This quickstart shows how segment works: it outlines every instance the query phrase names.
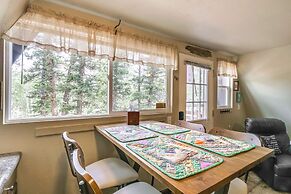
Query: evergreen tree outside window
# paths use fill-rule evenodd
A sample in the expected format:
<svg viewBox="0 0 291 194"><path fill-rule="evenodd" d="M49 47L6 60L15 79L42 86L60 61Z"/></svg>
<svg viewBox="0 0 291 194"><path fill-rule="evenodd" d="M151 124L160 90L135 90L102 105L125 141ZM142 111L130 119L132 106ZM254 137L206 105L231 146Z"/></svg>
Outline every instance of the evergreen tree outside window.
<svg viewBox="0 0 291 194"><path fill-rule="evenodd" d="M165 68L142 65L136 65L117 61L113 62L106 58L99 58L79 55L71 53L59 52L40 48L35 46L29 45L24 48L23 52L19 53L12 49L13 43L6 42L6 76L6 95L5 102L6 106L5 113L6 121L43 120L50 118L93 116L109 115L114 112L133 110L154 110L156 102L167 102L168 98L168 72Z"/></svg>
<svg viewBox="0 0 291 194"><path fill-rule="evenodd" d="M140 65L130 64L125 62L121 62L115 61L113 64L113 111L143 110L151 110L155 108L157 102L167 102L167 73L165 68Z"/></svg>

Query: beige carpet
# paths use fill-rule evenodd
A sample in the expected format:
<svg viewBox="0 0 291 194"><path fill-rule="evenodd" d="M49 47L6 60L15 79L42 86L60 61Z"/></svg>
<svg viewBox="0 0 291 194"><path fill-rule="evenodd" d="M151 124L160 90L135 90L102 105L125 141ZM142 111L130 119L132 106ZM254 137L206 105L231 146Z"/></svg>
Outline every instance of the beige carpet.
<svg viewBox="0 0 291 194"><path fill-rule="evenodd" d="M248 186L249 194L287 194L287 192L280 192L276 191L271 188L260 179L257 175L252 172L250 172L247 184Z"/></svg>

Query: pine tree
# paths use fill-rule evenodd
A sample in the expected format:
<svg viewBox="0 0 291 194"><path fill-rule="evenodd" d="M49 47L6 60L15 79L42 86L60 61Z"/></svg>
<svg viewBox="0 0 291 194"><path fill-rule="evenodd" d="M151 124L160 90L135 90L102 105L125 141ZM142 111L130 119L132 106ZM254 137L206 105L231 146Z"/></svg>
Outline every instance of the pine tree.
<svg viewBox="0 0 291 194"><path fill-rule="evenodd" d="M137 100L139 104L139 109L151 109L155 108L155 103L166 100L165 99L165 95L164 95L166 91L165 86L165 79L166 77L165 70L161 68L140 65L139 68L138 72L135 72L138 76L131 81L135 83L138 85L137 88L136 92L132 94L132 98L133 100Z"/></svg>
<svg viewBox="0 0 291 194"><path fill-rule="evenodd" d="M65 80L63 80L60 84L60 88L63 93L61 110L62 114L63 115L67 115L73 108L71 104L70 106L70 97L72 88L73 74L73 67L75 64L77 60L77 56L75 54L71 54L69 57L69 60L66 60L65 64L64 64L67 70L67 72L64 76Z"/></svg>
<svg viewBox="0 0 291 194"><path fill-rule="evenodd" d="M161 68L148 66L145 70L144 77L142 85L143 85L142 89L144 94L143 95L144 102L143 106L145 107L149 107L153 108L155 107L155 103L166 100L164 94L166 93L165 82L166 77L165 70Z"/></svg>
<svg viewBox="0 0 291 194"><path fill-rule="evenodd" d="M32 85L32 89L28 96L32 101L32 108L33 114L41 115L43 116L50 115L54 116L58 115L56 93L57 72L56 69L57 65L60 59L51 51L38 48L26 48L31 50L25 53L27 58L33 59L33 63L31 68L26 72L24 78L26 83L30 81Z"/></svg>
<svg viewBox="0 0 291 194"><path fill-rule="evenodd" d="M129 67L127 63L125 63L117 61L113 62L113 110L119 111L122 110L126 110L129 108L131 100L129 97L131 93L131 88L134 84L129 81L130 80L129 73Z"/></svg>

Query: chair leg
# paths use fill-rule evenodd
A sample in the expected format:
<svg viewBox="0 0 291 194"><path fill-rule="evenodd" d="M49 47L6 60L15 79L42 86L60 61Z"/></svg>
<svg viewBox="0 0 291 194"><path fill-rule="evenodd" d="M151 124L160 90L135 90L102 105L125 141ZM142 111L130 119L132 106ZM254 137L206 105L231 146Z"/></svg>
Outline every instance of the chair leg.
<svg viewBox="0 0 291 194"><path fill-rule="evenodd" d="M249 172L248 170L245 174L245 183L247 183Z"/></svg>
<svg viewBox="0 0 291 194"><path fill-rule="evenodd" d="M139 172L140 166L139 164L135 162L133 168L137 173Z"/></svg>
<svg viewBox="0 0 291 194"><path fill-rule="evenodd" d="M122 160L128 164L129 164L129 162L127 158L125 153L116 146L115 147L117 152L121 160Z"/></svg>
<svg viewBox="0 0 291 194"><path fill-rule="evenodd" d="M172 190L166 189L161 191L159 191L163 194L174 194L170 191Z"/></svg>
<svg viewBox="0 0 291 194"><path fill-rule="evenodd" d="M151 185L154 186L154 177L152 175L151 180Z"/></svg>

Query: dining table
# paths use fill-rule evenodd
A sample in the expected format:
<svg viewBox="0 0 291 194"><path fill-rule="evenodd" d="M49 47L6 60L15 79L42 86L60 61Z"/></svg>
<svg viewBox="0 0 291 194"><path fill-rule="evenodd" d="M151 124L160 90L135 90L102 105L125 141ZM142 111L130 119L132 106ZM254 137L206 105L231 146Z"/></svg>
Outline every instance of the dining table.
<svg viewBox="0 0 291 194"><path fill-rule="evenodd" d="M128 163L129 163L129 157L134 163L133 167L137 172L140 167L147 171L150 175L163 184L173 193L178 194L209 194L213 192L216 194L227 194L229 189L230 182L234 179L241 176L265 160L272 156L273 150L264 147L258 146L252 149L230 157L223 156L212 153L222 158L223 162L216 166L186 178L177 180L170 177L164 173L128 147L126 142L121 142L106 131L108 128L117 127L131 127L125 123L117 123L119 124L102 125L94 126L95 130L114 145L121 159ZM165 138L171 138L171 135L165 135L154 131L158 136ZM139 124L148 123L152 121L146 121L141 123Z"/></svg>

